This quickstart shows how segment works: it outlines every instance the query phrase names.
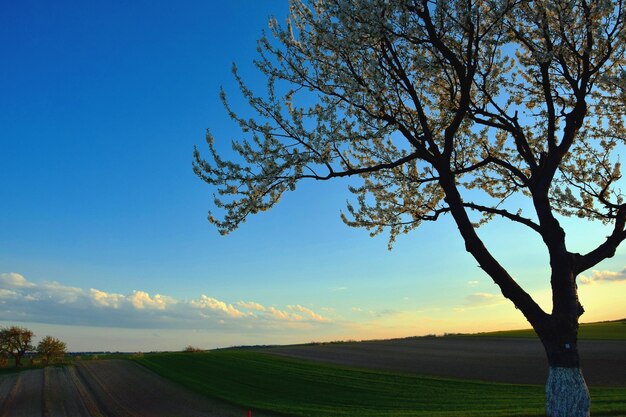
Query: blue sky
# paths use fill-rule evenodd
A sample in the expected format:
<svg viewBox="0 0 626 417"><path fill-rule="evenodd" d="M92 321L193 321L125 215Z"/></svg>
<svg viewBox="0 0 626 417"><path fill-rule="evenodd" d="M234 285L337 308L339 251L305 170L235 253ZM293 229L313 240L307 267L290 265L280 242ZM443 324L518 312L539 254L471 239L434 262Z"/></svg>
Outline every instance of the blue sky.
<svg viewBox="0 0 626 417"><path fill-rule="evenodd" d="M236 108L244 109L230 71L234 61L253 88L265 85L252 65L258 40L271 14L284 21L287 2L272 0L221 2L185 1L176 3L139 1L129 2L25 1L4 4L0 19L0 199L0 323L27 325L39 336L50 334L67 340L71 350L146 350L179 349L188 344L210 347L252 343L285 343L340 339L362 339L525 326L522 316L498 295L497 289L468 256L449 219L426 225L410 235L400 237L393 251L389 253L385 236L370 238L365 230L348 229L338 217L349 195L343 183L304 183L271 211L250 219L234 234L222 238L205 218L212 201L211 190L193 175L191 167L193 145L204 146L204 130L209 127L218 141L228 141L240 134L220 104L219 89L223 85ZM480 232L524 286L546 304L549 300L546 256L537 237L495 221ZM625 315L619 301L626 295L624 249L600 266L594 284L580 287L589 304L587 319L611 319ZM607 234L603 227L568 220L572 245L583 251Z"/></svg>

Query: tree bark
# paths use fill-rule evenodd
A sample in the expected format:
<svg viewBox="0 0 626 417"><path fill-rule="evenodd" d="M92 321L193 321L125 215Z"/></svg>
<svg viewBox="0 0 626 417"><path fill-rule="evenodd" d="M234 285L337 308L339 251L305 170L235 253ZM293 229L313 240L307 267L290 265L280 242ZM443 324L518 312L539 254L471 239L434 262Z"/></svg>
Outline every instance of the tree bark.
<svg viewBox="0 0 626 417"><path fill-rule="evenodd" d="M559 327L540 337L545 348L549 364L549 372L546 384L546 416L551 417L590 417L590 395L581 370L577 341L577 321L568 326L552 324Z"/></svg>
<svg viewBox="0 0 626 417"><path fill-rule="evenodd" d="M579 367L556 367L550 366L548 378L546 385L546 415L550 417L590 417L590 399L589 392L581 371Z"/></svg>

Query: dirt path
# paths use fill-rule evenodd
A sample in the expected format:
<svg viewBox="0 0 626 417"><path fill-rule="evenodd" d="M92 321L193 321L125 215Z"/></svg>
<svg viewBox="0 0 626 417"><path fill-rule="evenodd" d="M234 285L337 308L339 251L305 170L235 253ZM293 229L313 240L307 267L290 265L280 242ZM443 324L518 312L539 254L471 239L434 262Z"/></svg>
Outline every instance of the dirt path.
<svg viewBox="0 0 626 417"><path fill-rule="evenodd" d="M123 360L81 361L76 366L54 367L25 371L19 373L0 376L0 417L232 417L242 417L247 415L247 410L202 397L186 390L164 379L150 371L132 362ZM270 417L256 412L254 417Z"/></svg>
<svg viewBox="0 0 626 417"><path fill-rule="evenodd" d="M547 377L547 361L540 341L532 339L447 337L445 338L423 338L334 344L287 346L265 349L270 353L359 367L394 370L427 375L516 383L544 384ZM579 342L583 372L589 385L594 386L626 386L626 341L590 341L584 340Z"/></svg>

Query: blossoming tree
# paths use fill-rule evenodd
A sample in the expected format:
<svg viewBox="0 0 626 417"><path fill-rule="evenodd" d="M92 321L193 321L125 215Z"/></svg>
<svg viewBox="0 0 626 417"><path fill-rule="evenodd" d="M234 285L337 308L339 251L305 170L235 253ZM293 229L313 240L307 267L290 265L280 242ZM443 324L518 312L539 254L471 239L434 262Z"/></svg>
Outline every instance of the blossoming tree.
<svg viewBox="0 0 626 417"><path fill-rule="evenodd" d="M218 154L211 134L206 134L210 156L207 161L195 149L194 171L218 190L215 203L221 215L208 214L221 233L232 232L250 215L272 208L284 192L294 189L300 180L328 180L350 176L359 178L360 184L349 189L356 196L343 218L349 226L365 227L375 234L389 229L391 245L398 234L409 232L425 221L435 221L445 214L453 217L468 252L535 329L544 346L550 367L546 390L547 414L552 417L576 417L589 415L589 394L580 369L577 341L578 321L584 310L578 298L576 276L615 254L616 248L625 239L626 205L618 185L621 177L618 151L625 143L626 92L624 11L622 0L290 0L290 16L285 26L270 20L272 36L260 38L257 65L267 79L268 91L260 96L250 89L233 69L242 93L259 117L242 118L223 102L246 136L232 144L238 158L227 159ZM495 216L525 226L541 237L549 256L553 309L545 312L486 248L476 229ZM586 254L569 251L561 216L576 216L609 224L613 231Z"/></svg>

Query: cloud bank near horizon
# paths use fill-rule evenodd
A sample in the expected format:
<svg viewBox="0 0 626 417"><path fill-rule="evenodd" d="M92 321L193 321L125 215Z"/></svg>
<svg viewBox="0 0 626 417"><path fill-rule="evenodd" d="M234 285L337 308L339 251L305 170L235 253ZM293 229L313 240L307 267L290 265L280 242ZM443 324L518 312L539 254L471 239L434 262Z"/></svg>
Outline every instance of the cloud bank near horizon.
<svg viewBox="0 0 626 417"><path fill-rule="evenodd" d="M97 288L79 288L56 282L32 282L19 273L0 273L0 323L35 323L55 325L126 329L178 329L182 331L208 331L223 338L234 337L248 341L259 340L281 340L285 337L300 341L310 338L335 339L345 337L360 339L371 337L397 337L410 334L424 334L442 331L473 331L459 328L459 314L479 316L484 308L515 320L520 318L513 310L509 311L510 304L499 293L476 292L451 298L448 304L430 304L417 301L415 307L406 306L406 296L402 302L372 306L354 305L337 309L333 305L312 307L293 302L286 302L282 305L265 305L253 299L223 300L205 294L189 299L180 299L162 294L152 294L138 289L126 294L104 291ZM591 271L589 276L580 276L580 283L588 290L608 294L611 284L620 286L626 283L626 267L618 271ZM612 303L611 311L619 311L619 304Z"/></svg>
<svg viewBox="0 0 626 417"><path fill-rule="evenodd" d="M203 294L193 300L181 300L165 295L158 294L152 295L144 291L136 290L129 294L110 293L94 288L85 289L63 285L57 282L36 283L29 281L18 272L0 273L0 319L6 321L35 322L53 324L98 326L103 327L138 328L218 329L224 331L240 331L244 329L307 329L335 324L332 320L300 304L289 305L285 307L265 306L254 301L239 301L233 304Z"/></svg>

